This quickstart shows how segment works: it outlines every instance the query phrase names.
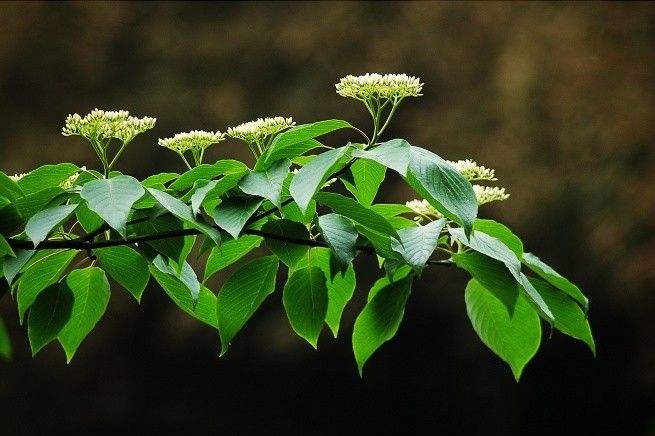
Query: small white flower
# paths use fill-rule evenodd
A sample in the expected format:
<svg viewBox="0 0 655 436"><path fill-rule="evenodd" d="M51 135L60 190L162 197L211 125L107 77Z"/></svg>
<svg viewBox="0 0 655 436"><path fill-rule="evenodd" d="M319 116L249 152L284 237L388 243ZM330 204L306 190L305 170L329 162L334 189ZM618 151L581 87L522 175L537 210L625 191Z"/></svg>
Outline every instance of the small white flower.
<svg viewBox="0 0 655 436"><path fill-rule="evenodd" d="M137 135L153 128L156 122L155 118L148 117L138 118L130 115L128 111L123 110L115 111L107 111L95 109L83 117L76 113L67 116L62 132L63 136L80 136L104 148L111 139L116 139L120 141L124 144L129 143Z"/></svg>
<svg viewBox="0 0 655 436"><path fill-rule="evenodd" d="M505 188L483 186L479 185L473 185L473 189L475 193L476 199L479 205L482 205L490 202L497 201L503 201L508 199L511 196L505 192Z"/></svg>
<svg viewBox="0 0 655 436"><path fill-rule="evenodd" d="M265 118L258 118L257 120L243 123L235 127L228 128L227 132L227 136L246 142L250 146L258 146L262 149L268 145L268 141L275 135L286 129L295 125L291 117L269 117Z"/></svg>
<svg viewBox="0 0 655 436"><path fill-rule="evenodd" d="M209 132L201 130L195 130L189 132L179 133L170 138L160 139L158 140L159 145L165 147L182 154L188 151L200 151L205 149L211 145L223 141L226 135L218 131L214 132Z"/></svg>
<svg viewBox="0 0 655 436"><path fill-rule="evenodd" d="M340 79L340 82L335 85L337 93L342 96L364 101L377 98L397 100L407 97L417 97L422 95L421 93L423 86L419 78L405 74L388 74L366 73L368 74L357 76L349 75Z"/></svg>
<svg viewBox="0 0 655 436"><path fill-rule="evenodd" d="M474 161L470 159L465 159L467 160L447 161L453 166L469 181L475 181L484 180L493 181L497 180L495 177L495 169L490 169L478 164Z"/></svg>

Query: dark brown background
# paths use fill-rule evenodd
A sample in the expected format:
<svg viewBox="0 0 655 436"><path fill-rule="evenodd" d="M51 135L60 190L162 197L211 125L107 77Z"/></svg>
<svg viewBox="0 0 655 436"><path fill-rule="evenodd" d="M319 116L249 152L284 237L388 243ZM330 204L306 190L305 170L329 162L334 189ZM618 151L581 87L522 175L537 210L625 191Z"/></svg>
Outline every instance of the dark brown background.
<svg viewBox="0 0 655 436"><path fill-rule="evenodd" d="M346 73L403 72L420 76L426 84L423 98L405 103L387 137L403 137L451 159L471 157L494 168L512 196L511 201L482 209L482 215L502 220L522 236L526 246L581 285L593 302L590 314L599 349L595 360L582 344L557 334L544 340L539 354L527 368L520 384L515 383L508 368L479 342L468 322L462 296L465 276L457 271L431 269L415 287L400 334L369 362L364 381L358 379L349 344L353 316L377 271L367 259L359 263L359 297L352 303L338 342L323 336L317 353L291 334L276 293L240 336L226 358L218 360L218 335L182 314L153 285L139 307L117 289L105 317L69 366L54 344L32 359L13 304L5 298L0 311L12 330L16 359L0 365L0 426L6 434L72 430L175 430L189 432L336 433L371 430L387 433L440 432L587 434L601 430L624 434L655 434L654 254L655 170L654 68L655 12L652 4L441 3L55 4L0 4L0 157L2 170L14 174L51 162L69 161L94 166L94 156L81 140L59 135L65 115L100 107L159 117L155 130L137 139L120 164L123 171L142 177L159 171L183 169L172 154L156 146L156 138L191 129L221 129L259 116L286 115L302 122L338 117L368 128L367 114L356 103L336 96L333 84ZM406 201L412 194L393 177L383 192L382 201ZM210 157L248 158L243 147L228 141L214 148Z"/></svg>

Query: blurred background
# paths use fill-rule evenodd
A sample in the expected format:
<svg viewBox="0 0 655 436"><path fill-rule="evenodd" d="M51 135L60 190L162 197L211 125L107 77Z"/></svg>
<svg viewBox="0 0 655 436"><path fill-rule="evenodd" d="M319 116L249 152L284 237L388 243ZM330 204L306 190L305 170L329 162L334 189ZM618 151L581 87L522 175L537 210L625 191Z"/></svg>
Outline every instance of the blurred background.
<svg viewBox="0 0 655 436"><path fill-rule="evenodd" d="M155 172L183 170L175 155L155 145L158 138L193 129L219 130L260 116L291 115L298 123L341 117L370 131L367 113L356 102L338 97L333 86L344 74L403 72L423 78L425 96L405 102L386 137L404 137L449 159L472 158L495 169L512 200L482 209L480 215L502 220L524 239L526 247L579 284L591 299L590 315L599 353L594 359L584 345L558 333L547 339L517 385L508 367L482 344L470 326L463 301L464 274L455 270L430 269L416 285L398 336L371 359L360 381L349 346L352 322L378 270L368 258L358 264L358 295L349 306L338 341L324 335L316 352L291 333L277 292L240 334L226 358L218 359L218 334L181 313L153 283L139 306L117 288L104 318L69 365L55 344L31 359L25 330L18 326L15 306L3 299L0 313L10 327L14 348L13 363L0 362L0 415L4 434L35 434L53 430L120 431L156 430L196 432L319 434L369 430L387 433L449 432L590 434L595 431L626 434L655 434L655 218L655 9L652 3L324 3L1 3L0 16L0 168L10 174L25 172L43 164L66 161L95 166L94 153L80 140L59 135L66 114L95 108L122 109L159 118L155 130L138 138L122 158L121 170L142 178ZM391 176L378 201L404 202L414 196L399 180ZM249 159L245 148L227 141L213 148L210 157ZM230 271L224 271L212 285L216 291ZM333 146L350 139L332 136Z"/></svg>

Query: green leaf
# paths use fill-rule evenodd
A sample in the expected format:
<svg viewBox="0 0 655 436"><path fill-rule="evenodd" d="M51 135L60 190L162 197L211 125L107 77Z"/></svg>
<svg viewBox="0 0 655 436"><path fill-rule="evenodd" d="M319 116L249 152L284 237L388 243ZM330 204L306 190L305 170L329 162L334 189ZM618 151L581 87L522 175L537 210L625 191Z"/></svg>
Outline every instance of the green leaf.
<svg viewBox="0 0 655 436"><path fill-rule="evenodd" d="M12 359L12 349L11 340L7 329L1 317L0 319L0 357L8 361Z"/></svg>
<svg viewBox="0 0 655 436"><path fill-rule="evenodd" d="M201 180L196 183L199 185L194 191L191 197L191 208L195 217L199 212L201 207L210 191L215 188L218 183L217 180L208 181L204 180Z"/></svg>
<svg viewBox="0 0 655 436"><path fill-rule="evenodd" d="M552 313L537 291L533 287L526 276L521 271L521 264L515 254L507 246L497 239L480 231L474 232L468 239L461 228L452 228L448 230L452 236L463 244L479 252L504 263L509 271L525 291L529 298L536 306L547 321L552 323L554 319Z"/></svg>
<svg viewBox="0 0 655 436"><path fill-rule="evenodd" d="M5 197L12 201L16 200L18 198L23 196L24 194L22 190L15 181L14 181L3 172L0 171L0 195Z"/></svg>
<svg viewBox="0 0 655 436"><path fill-rule="evenodd" d="M442 229L446 223L446 219L440 219L422 226L410 227L397 230L401 241L393 240L391 242L393 250L399 253L411 267L418 271L422 270L437 246L440 234Z"/></svg>
<svg viewBox="0 0 655 436"><path fill-rule="evenodd" d="M4 236L0 235L0 258L7 256L16 257L16 255Z"/></svg>
<svg viewBox="0 0 655 436"><path fill-rule="evenodd" d="M331 263L332 254L330 249L322 247L314 247L310 251L296 266L297 269L303 268L318 267L322 270L326 278L326 284L328 291L328 306L325 321L331 330L335 339L338 335L342 315L345 307L352 297L354 293L356 284L356 278L353 266L350 264L344 274L332 274Z"/></svg>
<svg viewBox="0 0 655 436"><path fill-rule="evenodd" d="M355 321L352 338L353 349L359 372L361 377L364 365L373 354L386 342L394 337L404 317L405 305L411 290L412 278L411 276L385 286L379 291L366 305Z"/></svg>
<svg viewBox="0 0 655 436"><path fill-rule="evenodd" d="M384 288L392 283L397 282L406 278L411 274L413 270L410 266L406 265L402 265L397 268L393 272L382 277L375 282L369 291L367 299L367 302L369 302Z"/></svg>
<svg viewBox="0 0 655 436"><path fill-rule="evenodd" d="M34 244L35 248L44 240L45 240L50 232L70 216L77 207L77 204L71 204L67 205L57 206L46 209L32 216L27 223L25 230L28 237Z"/></svg>
<svg viewBox="0 0 655 436"><path fill-rule="evenodd" d="M162 190L165 189L165 185L173 180L177 179L180 175L177 173L173 173L167 172L163 173L154 175L148 177L141 182L142 186L146 187L150 187Z"/></svg>
<svg viewBox="0 0 655 436"><path fill-rule="evenodd" d="M298 269L292 273L284 287L283 296L283 303L289 320L293 330L315 348L326 317L328 304L328 290L326 284L326 277L320 267Z"/></svg>
<svg viewBox="0 0 655 436"><path fill-rule="evenodd" d="M24 220L16 204L11 204L7 198L0 196L0 234L5 235L9 235L13 234L20 229L20 227L24 224Z"/></svg>
<svg viewBox="0 0 655 436"><path fill-rule="evenodd" d="M393 139L368 150L355 150L352 156L376 162L399 173L402 177L406 176L410 160L410 144L406 141L402 139Z"/></svg>
<svg viewBox="0 0 655 436"><path fill-rule="evenodd" d="M520 292L520 287L505 265L504 263L477 252L472 251L453 254L452 258L458 267L464 269L478 282L498 299L506 308L510 317L514 313L514 309Z"/></svg>
<svg viewBox="0 0 655 436"><path fill-rule="evenodd" d="M169 189L176 191L183 191L192 187L196 181L203 179L206 180L211 180L214 178L227 173L247 170L248 168L244 163L234 160L222 160L212 164L202 164L190 170L183 174L174 182L170 185Z"/></svg>
<svg viewBox="0 0 655 436"><path fill-rule="evenodd" d="M349 149L346 145L336 149L330 150L319 155L306 165L301 168L293 178L290 185L290 193L303 213L306 212L310 202L316 193L320 190L331 175L344 165L344 157Z"/></svg>
<svg viewBox="0 0 655 436"><path fill-rule="evenodd" d="M407 182L434 207L445 216L463 225L468 235L471 230L477 214L478 204L471 183L466 179L449 163L437 155L427 150L411 146L410 161L407 178Z"/></svg>
<svg viewBox="0 0 655 436"><path fill-rule="evenodd" d="M316 203L313 199L309 205L306 212L304 214L295 202L291 202L282 208L282 216L287 219L303 224L308 225L312 223L317 213L316 210Z"/></svg>
<svg viewBox="0 0 655 436"><path fill-rule="evenodd" d="M37 354L43 347L55 339L71 317L73 305L74 297L72 292L66 283L55 283L42 292L31 307L28 318L28 336L33 356Z"/></svg>
<svg viewBox="0 0 655 436"><path fill-rule="evenodd" d="M101 266L109 276L130 293L139 303L150 278L150 274L147 261L140 253L130 247L124 246L111 247L94 250L94 255L96 255Z"/></svg>
<svg viewBox="0 0 655 436"><path fill-rule="evenodd" d="M587 298L578 287L542 261L538 257L531 253L524 253L522 259L524 264L534 272L549 283L569 296L583 307L586 312L589 306L589 302Z"/></svg>
<svg viewBox="0 0 655 436"><path fill-rule="evenodd" d="M194 305L197 303L201 289L201 285L194 270L192 268L186 261L180 266L171 261L167 262L160 254L152 262L161 272L172 275L182 282L187 288L192 298Z"/></svg>
<svg viewBox="0 0 655 436"><path fill-rule="evenodd" d="M100 228L104 224L104 220L94 212L89 209L85 202L81 202L75 212L76 214L76 218L86 233L90 233Z"/></svg>
<svg viewBox="0 0 655 436"><path fill-rule="evenodd" d="M155 189L153 188L147 188L148 192L167 210L175 216L187 223L192 227L198 230L210 238L217 244L220 242L220 233L212 227L197 220L196 219L191 208L181 201L171 195Z"/></svg>
<svg viewBox="0 0 655 436"><path fill-rule="evenodd" d="M213 248L206 263L204 278L204 282L211 278L214 274L237 261L255 248L260 246L263 238L251 235L246 235L237 239L229 240L224 242L220 245Z"/></svg>
<svg viewBox="0 0 655 436"><path fill-rule="evenodd" d="M397 259L401 259L401 256L392 249L392 239L388 236L369 229L359 224L355 224L356 229L373 247L378 254L384 258L389 259L393 258Z"/></svg>
<svg viewBox="0 0 655 436"><path fill-rule="evenodd" d="M238 238L242 230L248 221L260 207L263 201L262 199L250 197L234 197L226 199L218 205L211 215L217 225L231 235L234 239Z"/></svg>
<svg viewBox="0 0 655 436"><path fill-rule="evenodd" d="M18 250L15 257L4 258L3 269L3 273L9 285L13 283L14 278L17 276L20 271L34 255L37 251L29 250Z"/></svg>
<svg viewBox="0 0 655 436"><path fill-rule="evenodd" d="M357 254L356 245L358 234L352 222L348 219L338 214L333 213L319 216L318 223L323 237L333 251L335 258L340 266L346 266L351 263Z"/></svg>
<svg viewBox="0 0 655 436"><path fill-rule="evenodd" d="M242 171L240 172L228 173L218 180L216 184L207 194L203 202L206 211L210 212L220 203L221 199L220 197L237 186L242 177L248 173L247 171Z"/></svg>
<svg viewBox="0 0 655 436"><path fill-rule="evenodd" d="M398 239L400 238L396 230L385 218L366 206L362 205L356 201L336 193L325 192L321 192L315 196L318 203L328 207L335 212L348 218L359 224L384 235Z"/></svg>
<svg viewBox="0 0 655 436"><path fill-rule="evenodd" d="M388 219L402 214L409 213L414 213L411 209L403 204L375 204L371 206L372 211L373 210L384 217Z"/></svg>
<svg viewBox="0 0 655 436"><path fill-rule="evenodd" d="M299 223L284 219L270 221L263 226L262 231L268 234L281 238L265 237L265 246L273 253L279 257L291 270L307 252L310 248L303 244L282 240L282 238L289 240L304 241L309 240L310 236L306 227Z"/></svg>
<svg viewBox="0 0 655 436"><path fill-rule="evenodd" d="M35 193L49 187L57 187L74 174L80 171L76 165L69 163L63 163L54 165L46 165L32 171L20 179L17 184L25 195Z"/></svg>
<svg viewBox="0 0 655 436"><path fill-rule="evenodd" d="M26 267L19 280L17 299L20 323L22 323L26 311L34 302L38 296L44 289L58 280L77 253L77 251L71 250L63 250L65 251L46 252L42 252L43 257L32 260Z"/></svg>
<svg viewBox="0 0 655 436"><path fill-rule="evenodd" d="M539 347L541 339L541 328L539 316L522 295L517 300L514 312L511 318L501 301L474 279L468 282L465 294L465 300L468 314L474 329L484 344L488 346L493 352L510 365L515 378L518 381L524 368L536 353Z"/></svg>
<svg viewBox="0 0 655 436"><path fill-rule="evenodd" d="M296 157L312 148L319 146L313 139L340 129L349 128L353 128L347 121L332 119L297 126L277 135L257 166L258 170L265 168L272 163L281 159L286 158L290 159Z"/></svg>
<svg viewBox="0 0 655 436"><path fill-rule="evenodd" d="M568 295L552 286L546 281L536 278L530 278L529 280L545 301L552 310L555 318L554 323L555 328L562 332L587 344L595 357L596 351L595 344L590 326L586 315L576 302L571 299Z"/></svg>
<svg viewBox="0 0 655 436"><path fill-rule="evenodd" d="M121 175L110 179L103 179L90 181L84 185L80 194L83 199L87 201L89 209L93 211L103 218L107 224L113 228L125 238L126 232L126 225L132 205L144 195L145 191L137 179L130 176Z"/></svg>
<svg viewBox="0 0 655 436"><path fill-rule="evenodd" d="M227 281L219 293L216 304L217 323L221 341L221 356L226 353L232 340L268 296L274 291L278 266L278 260L273 256L266 256L254 260L236 271Z"/></svg>
<svg viewBox="0 0 655 436"><path fill-rule="evenodd" d="M281 198L284 181L288 174L291 163L288 159L284 159L277 162L273 163L271 167L264 171L253 171L243 177L239 183L239 188L245 193L265 198L270 201L279 208L281 207Z"/></svg>
<svg viewBox="0 0 655 436"><path fill-rule="evenodd" d="M150 265L150 272L152 276L176 305L189 315L215 328L219 327L218 326L216 315L216 296L207 288L201 287L197 301L194 301L187 286L173 275L160 271L155 265Z"/></svg>
<svg viewBox="0 0 655 436"><path fill-rule="evenodd" d="M520 260L523 255L523 243L509 228L502 224L490 219L481 219L479 218L475 220L473 228L489 235L501 241L510 249L514 252Z"/></svg>
<svg viewBox="0 0 655 436"><path fill-rule="evenodd" d="M57 198L65 191L58 187L49 187L29 194L16 200L15 205L23 219L28 219L37 213L49 206L55 205Z"/></svg>
<svg viewBox="0 0 655 436"><path fill-rule="evenodd" d="M362 160L356 160L350 169L352 177L352 182L342 177L342 181L346 187L355 197L359 202L366 206L370 206L373 202L378 192L379 188L385 177L386 173L386 168L374 161Z"/></svg>
<svg viewBox="0 0 655 436"><path fill-rule="evenodd" d="M95 267L86 268L72 271L66 278L66 284L73 294L73 304L70 318L58 334L58 339L65 351L69 363L82 342L102 317L108 304L110 296L110 289L108 281L102 269Z"/></svg>
<svg viewBox="0 0 655 436"><path fill-rule="evenodd" d="M185 237L168 238L155 241L148 241L147 245L151 247L157 252L175 261L177 265L182 265L192 250L196 240L196 236L187 236ZM162 216L137 224L133 226L137 234L153 234L180 230L184 229L183 223L175 217L170 215L162 215Z"/></svg>

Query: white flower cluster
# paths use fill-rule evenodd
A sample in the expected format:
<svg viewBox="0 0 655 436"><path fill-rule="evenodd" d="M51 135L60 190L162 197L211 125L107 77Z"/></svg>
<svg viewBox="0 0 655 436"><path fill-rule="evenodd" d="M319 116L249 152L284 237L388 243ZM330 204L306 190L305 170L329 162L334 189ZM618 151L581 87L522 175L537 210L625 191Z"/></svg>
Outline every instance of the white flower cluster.
<svg viewBox="0 0 655 436"><path fill-rule="evenodd" d="M226 135L218 131L214 132L209 132L201 130L194 130L189 132L179 133L169 138L159 139L158 144L161 146L165 147L182 154L188 151L196 151L203 150L213 144L223 141Z"/></svg>
<svg viewBox="0 0 655 436"><path fill-rule="evenodd" d="M503 201L508 199L511 196L505 192L505 188L484 186L478 185L473 185L473 189L475 193L476 199L479 205L481 205L495 201Z"/></svg>
<svg viewBox="0 0 655 436"><path fill-rule="evenodd" d="M447 161L453 166L469 181L477 181L484 180L493 181L497 180L495 177L495 169L490 169L478 164L474 161L470 159L465 159L467 160Z"/></svg>
<svg viewBox="0 0 655 436"><path fill-rule="evenodd" d="M421 95L423 85L418 77L410 76L403 74L388 74L366 73L368 74L357 76L349 75L340 79L340 82L336 84L336 92L342 96L364 101L377 98L397 100L407 97L416 97Z"/></svg>
<svg viewBox="0 0 655 436"><path fill-rule="evenodd" d="M243 123L235 127L228 128L227 132L227 136L246 142L249 146L257 145L261 147L266 145L267 141L273 136L282 131L295 125L291 117L269 117L265 118L258 118L257 120Z"/></svg>
<svg viewBox="0 0 655 436"><path fill-rule="evenodd" d="M409 201L404 204L418 216L414 219L420 222L423 218L427 218L431 220L436 219L442 218L444 216L439 212L425 199L421 200L416 199Z"/></svg>
<svg viewBox="0 0 655 436"><path fill-rule="evenodd" d="M97 145L104 146L112 139L116 139L125 144L129 143L137 135L153 128L156 122L155 118L148 117L138 118L130 115L128 111L123 110L115 111L106 111L98 109L94 109L88 115L82 116L76 113L67 116L62 132L63 136L80 136L85 138Z"/></svg>
<svg viewBox="0 0 655 436"><path fill-rule="evenodd" d="M20 173L22 174L17 174L8 176L12 181L17 182L29 173Z"/></svg>

